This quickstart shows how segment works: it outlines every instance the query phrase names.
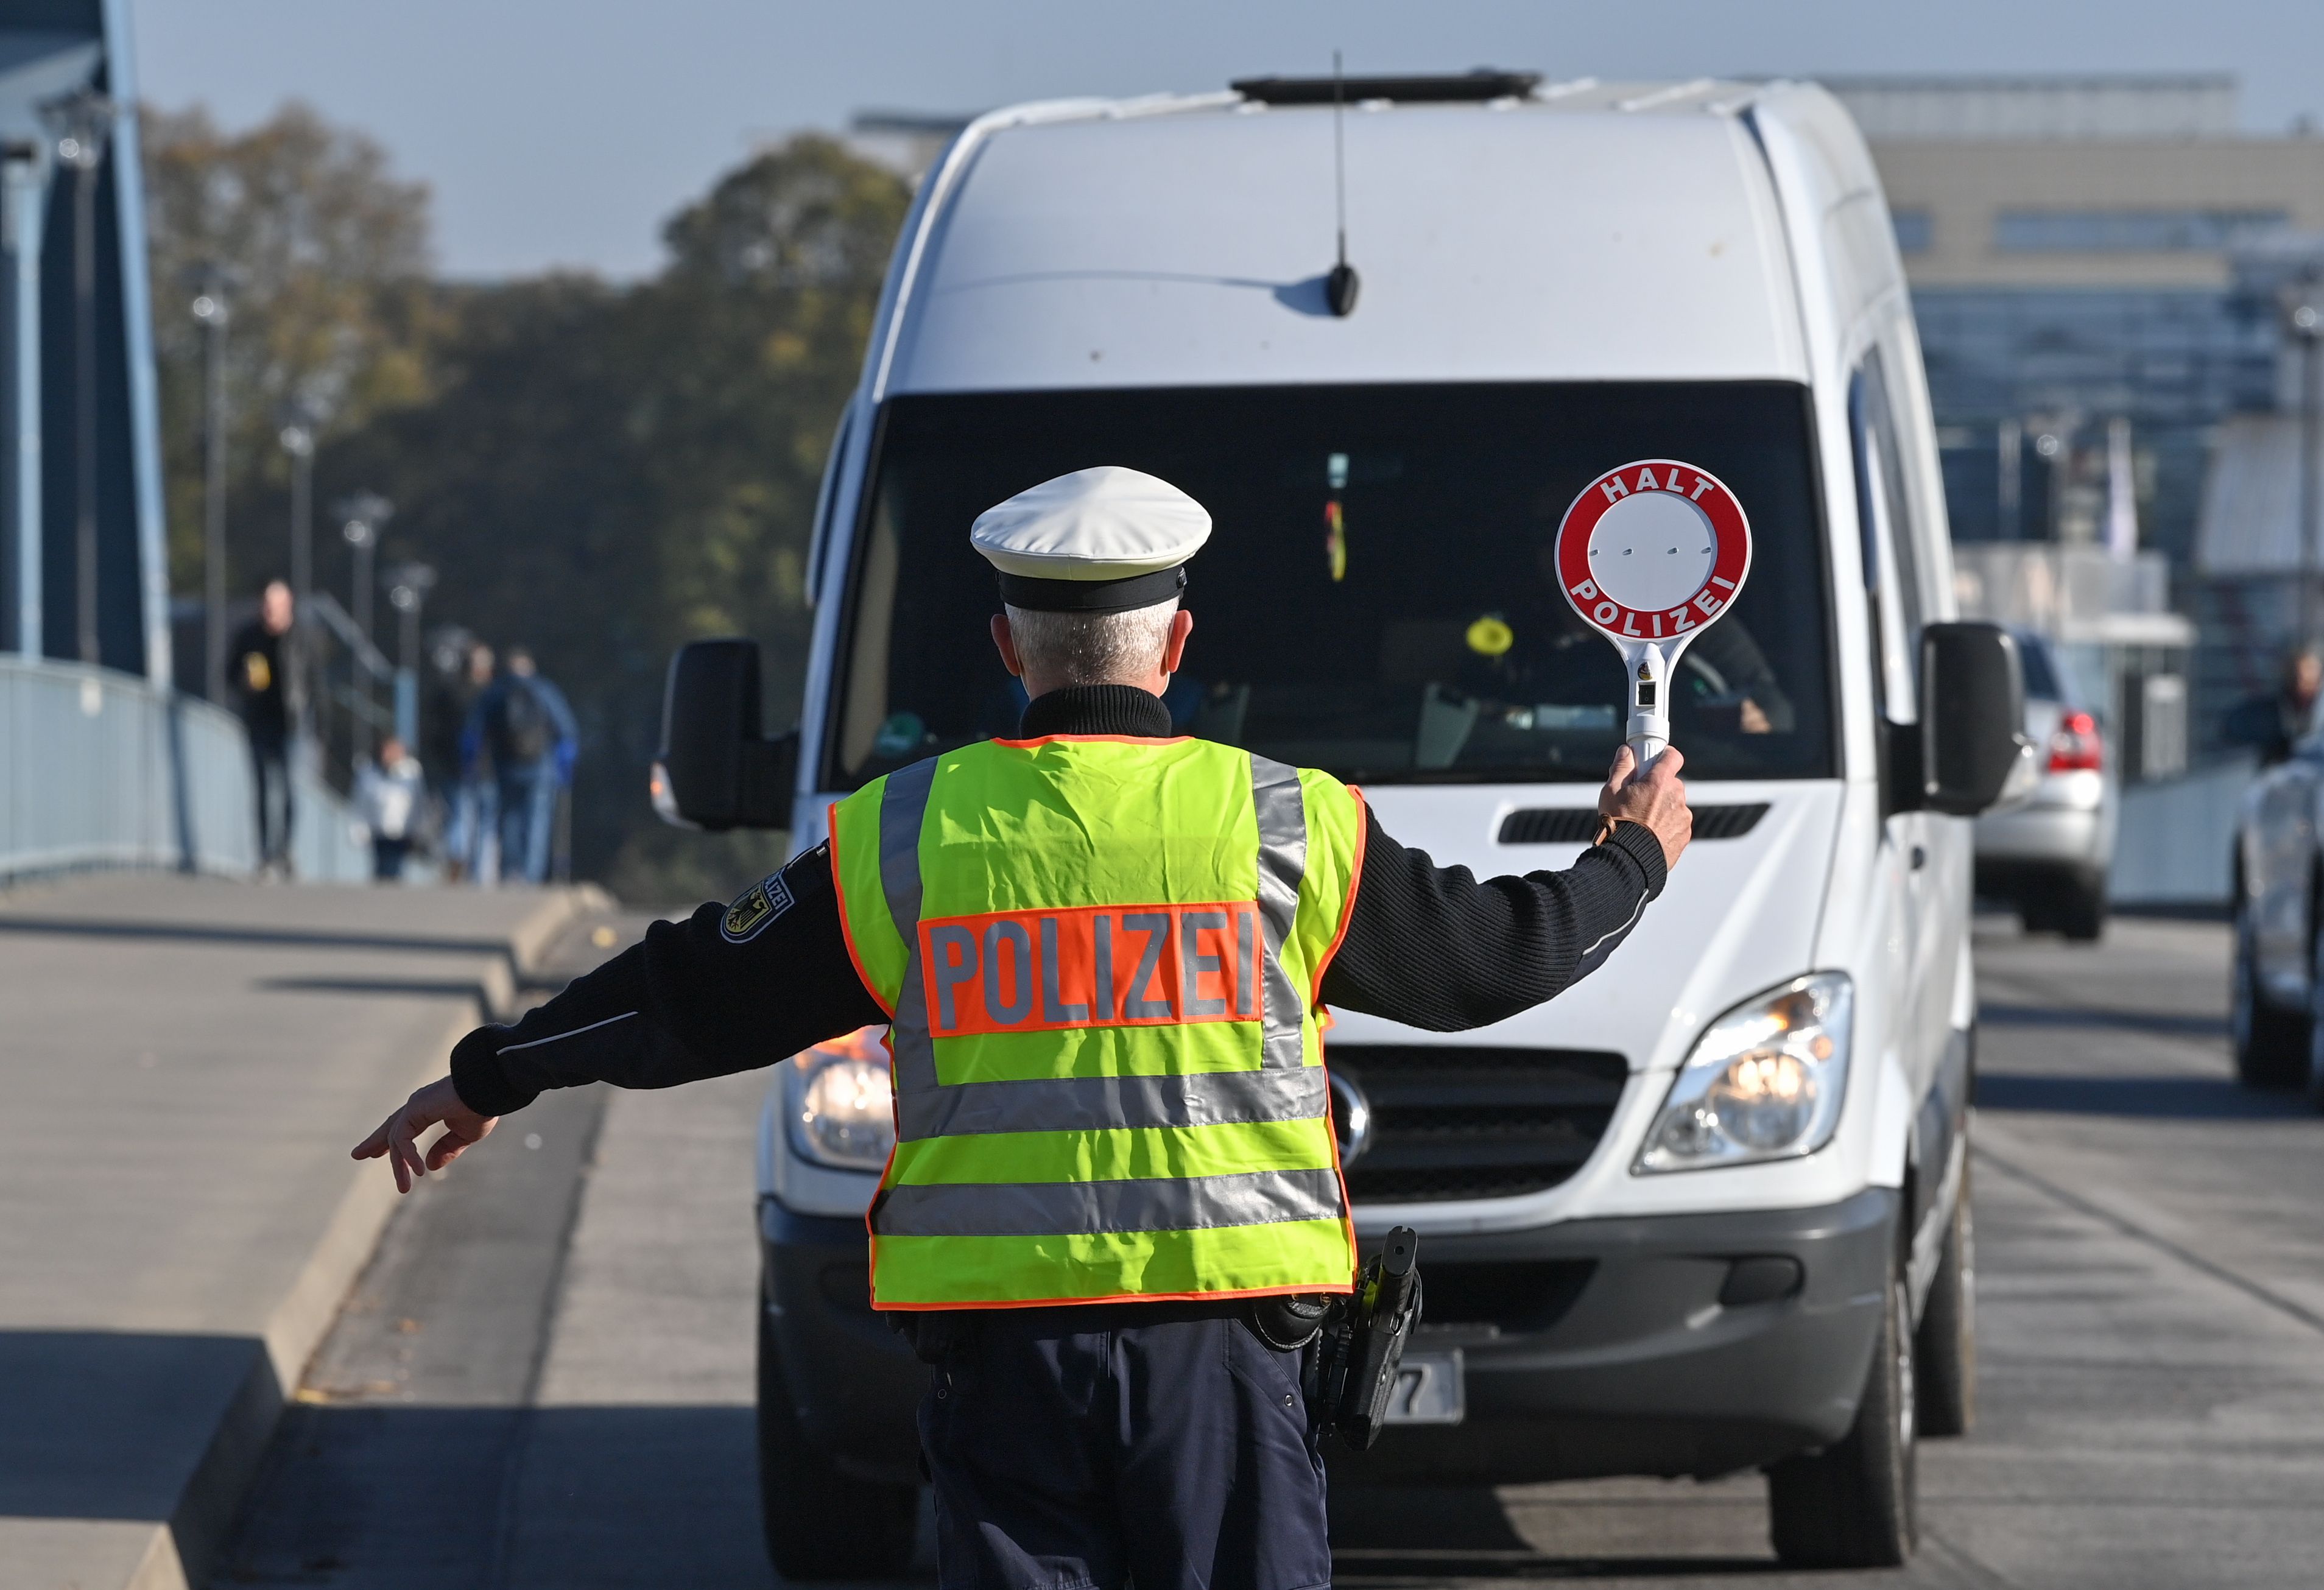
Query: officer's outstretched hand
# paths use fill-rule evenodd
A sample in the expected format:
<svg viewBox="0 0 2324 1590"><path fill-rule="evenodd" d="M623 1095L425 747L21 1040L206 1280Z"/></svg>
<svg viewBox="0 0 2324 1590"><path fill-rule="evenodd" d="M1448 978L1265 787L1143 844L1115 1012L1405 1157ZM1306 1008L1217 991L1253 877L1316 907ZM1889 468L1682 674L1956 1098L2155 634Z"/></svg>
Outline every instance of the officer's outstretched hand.
<svg viewBox="0 0 2324 1590"><path fill-rule="evenodd" d="M480 1116L462 1102L448 1075L419 1089L373 1134L351 1151L351 1158L366 1159L388 1155L399 1191L408 1193L416 1179L430 1171L441 1169L492 1132L499 1117ZM418 1146L419 1136L438 1122L447 1128L423 1153Z"/></svg>
<svg viewBox="0 0 2324 1590"><path fill-rule="evenodd" d="M1673 868L1692 839L1692 819L1679 775L1685 758L1674 747L1665 749L1642 776L1637 772L1636 758L1627 744L1618 749L1609 777L1598 801L1598 811L1606 819L1636 822L1653 832L1662 845L1667 868Z"/></svg>

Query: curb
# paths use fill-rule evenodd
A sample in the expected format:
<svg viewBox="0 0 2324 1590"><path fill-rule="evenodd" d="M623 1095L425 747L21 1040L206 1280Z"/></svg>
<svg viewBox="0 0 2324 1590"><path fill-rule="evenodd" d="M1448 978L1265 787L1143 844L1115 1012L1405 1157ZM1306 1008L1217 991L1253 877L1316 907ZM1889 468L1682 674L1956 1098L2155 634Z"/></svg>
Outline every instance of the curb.
<svg viewBox="0 0 2324 1590"><path fill-rule="evenodd" d="M213 1572L287 1405L352 1286L369 1260L398 1201L392 1179L375 1163L349 1161L349 1184L296 1280L268 1319L263 1338L250 1340L250 1370L221 1409L208 1443L188 1475L171 1519L152 1528L152 1538L122 1590L189 1590ZM413 1072L410 1086L415 1089L440 1075L450 1047L482 1018L510 1015L526 973L577 918L614 910L611 897L595 885L561 887L509 934L507 953L494 960L474 990L475 1007L454 1022Z"/></svg>

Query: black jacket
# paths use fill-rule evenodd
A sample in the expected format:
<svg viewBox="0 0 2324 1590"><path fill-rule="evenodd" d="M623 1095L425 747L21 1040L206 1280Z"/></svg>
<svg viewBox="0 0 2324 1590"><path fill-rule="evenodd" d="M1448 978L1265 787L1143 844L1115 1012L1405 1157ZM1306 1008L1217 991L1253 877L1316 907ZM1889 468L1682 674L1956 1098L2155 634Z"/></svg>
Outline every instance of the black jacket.
<svg viewBox="0 0 2324 1590"><path fill-rule="evenodd" d="M294 673L298 659L296 640L289 634L276 635L261 620L254 619L241 627L229 642L226 663L227 683L251 740L272 748L286 742L294 712Z"/></svg>
<svg viewBox="0 0 2324 1590"><path fill-rule="evenodd" d="M887 1019L861 981L845 946L826 846L816 846L781 870L788 904L762 929L738 944L720 932L726 905L706 903L683 922L659 922L634 945L513 1025L480 1027L456 1045L451 1067L456 1088L469 1107L490 1116L519 1109L544 1089L601 1080L632 1089L662 1087L772 1064L825 1041ZM1602 964L1663 887L1665 866L1659 842L1643 825L1625 824L1566 870L1477 880L1465 868L1443 869L1388 836L1370 811L1358 890L1345 936L1320 986L1326 1005L1441 1032L1498 1022L1550 998ZM1107 685L1057 690L1030 703L1021 734L1105 733L1161 739L1172 731L1159 700L1132 686Z"/></svg>

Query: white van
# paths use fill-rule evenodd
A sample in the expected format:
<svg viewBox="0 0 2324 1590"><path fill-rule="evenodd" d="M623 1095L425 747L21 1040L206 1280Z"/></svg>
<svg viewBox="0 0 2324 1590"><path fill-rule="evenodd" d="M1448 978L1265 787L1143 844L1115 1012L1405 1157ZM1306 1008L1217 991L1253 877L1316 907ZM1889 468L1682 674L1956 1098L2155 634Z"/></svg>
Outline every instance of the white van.
<svg viewBox="0 0 2324 1590"><path fill-rule="evenodd" d="M1180 729L1341 775L1402 842L1485 875L1570 865L1622 725L1622 669L1565 607L1546 552L1579 487L1627 459L1676 456L1717 473L1745 503L1756 545L1748 588L1677 670L1672 738L1684 750L1698 841L1627 945L1572 992L1492 1028L1440 1035L1347 1015L1328 1037L1348 1183L1367 1239L1406 1223L1421 1232L1426 1318L1414 1343L1401 1427L1364 1457L1333 1455L1342 1478L1509 1483L1590 1475L1768 1474L1775 1549L1796 1564L1890 1564L1912 1549L1914 1438L1966 1428L1974 1378L1965 1145L1976 1008L1969 949L1969 823L2023 758L2014 643L1954 617L1950 547L1921 359L1888 214L1863 142L1838 102L1810 84L1562 84L1489 73L1345 84L1345 229L1354 300L1336 292L1333 85L1274 78L1206 96L1036 104L977 119L928 175L899 242L818 511L810 580L819 609L798 737L759 740L755 649L743 641L690 648L674 666L661 797L706 826L763 822L815 844L833 798L942 748L1013 731L1024 700L985 635L995 593L965 534L977 511L1037 481L1099 463L1149 470L1203 501L1218 528L1191 574L1194 641L1167 701ZM910 1549L919 1368L866 1303L864 1209L887 1149L885 1071L862 1036L782 1067L761 1129L762 1450L773 1553L788 1574L890 1573Z"/></svg>

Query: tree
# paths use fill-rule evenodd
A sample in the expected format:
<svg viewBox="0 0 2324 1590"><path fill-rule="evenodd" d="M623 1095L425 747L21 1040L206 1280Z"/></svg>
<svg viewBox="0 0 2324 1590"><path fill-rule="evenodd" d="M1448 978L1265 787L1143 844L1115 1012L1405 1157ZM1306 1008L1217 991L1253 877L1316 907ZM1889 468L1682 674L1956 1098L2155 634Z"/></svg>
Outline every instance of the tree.
<svg viewBox="0 0 2324 1590"><path fill-rule="evenodd" d="M669 651L683 640L715 634L752 634L769 646L770 714L796 711L807 635L804 561L825 455L859 367L886 261L910 196L903 181L824 139L805 136L752 158L668 224L669 264L654 280L622 290L586 278L555 277L441 294L445 329L431 344L433 391L422 401L384 410L321 458L318 480L375 486L398 501L388 551L428 559L443 573L430 611L495 641L526 641L572 698L585 731L575 799L576 867L632 893L665 897L711 885L700 840L660 828L645 804L645 770L658 734L661 678ZM772 852L743 841L717 852L745 869Z"/></svg>
<svg viewBox="0 0 2324 1590"><path fill-rule="evenodd" d="M332 126L295 101L262 124L236 135L221 133L205 109L143 112L141 121L173 585L199 588L205 345L189 306L203 271L220 265L233 274L226 377L232 576L237 589L288 563L280 497L285 471L277 437L287 403L302 399L326 416L323 435L346 435L383 411L426 398L436 296L429 281L428 189L393 178L384 152L364 135Z"/></svg>

